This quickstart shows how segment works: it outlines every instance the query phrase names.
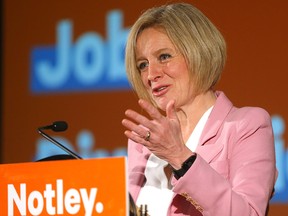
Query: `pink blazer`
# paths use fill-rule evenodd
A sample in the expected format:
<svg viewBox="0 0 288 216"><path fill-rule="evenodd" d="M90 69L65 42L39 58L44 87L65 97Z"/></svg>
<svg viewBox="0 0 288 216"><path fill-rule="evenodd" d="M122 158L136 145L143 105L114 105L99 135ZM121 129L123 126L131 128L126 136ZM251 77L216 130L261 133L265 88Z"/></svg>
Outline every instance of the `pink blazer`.
<svg viewBox="0 0 288 216"><path fill-rule="evenodd" d="M227 97L221 92L216 92L217 96L217 100L206 124L200 139L200 142L196 150L197 154L197 158L192 166L185 175L178 180L172 178L174 197L170 205L167 215L220 216L264 216L274 185L276 178L275 156L273 135L270 117L266 111L260 108L250 107L238 108L234 107ZM128 143L128 157L129 191L136 202L141 188L145 181L144 173L146 164L150 154L149 150L141 145L129 140Z"/></svg>

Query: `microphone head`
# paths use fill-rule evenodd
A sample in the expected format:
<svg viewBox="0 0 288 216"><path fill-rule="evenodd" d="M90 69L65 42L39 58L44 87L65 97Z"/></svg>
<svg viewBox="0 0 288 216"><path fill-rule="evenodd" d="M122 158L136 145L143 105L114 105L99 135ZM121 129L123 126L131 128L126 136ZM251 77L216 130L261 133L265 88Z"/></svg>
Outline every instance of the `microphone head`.
<svg viewBox="0 0 288 216"><path fill-rule="evenodd" d="M56 121L50 126L52 126L51 129L56 132L59 132L67 130L68 126L68 124L64 121Z"/></svg>

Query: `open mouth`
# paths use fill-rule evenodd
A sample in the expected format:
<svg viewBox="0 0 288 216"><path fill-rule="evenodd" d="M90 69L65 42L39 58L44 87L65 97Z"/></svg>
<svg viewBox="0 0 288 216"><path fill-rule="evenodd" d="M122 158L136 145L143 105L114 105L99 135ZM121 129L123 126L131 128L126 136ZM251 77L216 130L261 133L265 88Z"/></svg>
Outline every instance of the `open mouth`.
<svg viewBox="0 0 288 216"><path fill-rule="evenodd" d="M167 88L167 86L162 86L162 87L154 89L153 91L155 92L159 92Z"/></svg>
<svg viewBox="0 0 288 216"><path fill-rule="evenodd" d="M166 92L168 88L168 86L158 86L160 87L156 87L152 89L153 95L155 96L159 96L166 93Z"/></svg>

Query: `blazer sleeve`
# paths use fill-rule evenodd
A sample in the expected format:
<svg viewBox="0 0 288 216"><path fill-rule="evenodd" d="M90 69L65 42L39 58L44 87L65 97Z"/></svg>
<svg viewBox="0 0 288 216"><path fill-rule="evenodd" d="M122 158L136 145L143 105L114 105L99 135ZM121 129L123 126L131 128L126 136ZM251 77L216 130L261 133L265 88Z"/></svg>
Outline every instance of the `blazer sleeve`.
<svg viewBox="0 0 288 216"><path fill-rule="evenodd" d="M245 215L256 216L264 216L274 185L276 179L275 152L273 135L270 116L265 110L258 108L243 109L243 110L236 112L233 117L224 122L216 137L214 138L215 142L223 142L221 151L216 154L214 159L210 161L206 161L204 155L197 155L197 158L192 166L184 176L178 180L173 179L174 188L174 192L185 197L187 201L189 201L205 216L213 216L217 215L226 216L241 216ZM221 172L221 167L227 167L225 172ZM213 164L219 164L215 167Z"/></svg>
<svg viewBox="0 0 288 216"><path fill-rule="evenodd" d="M143 186L145 179L144 173L146 164L150 154L146 148L145 148L141 145L132 141L133 140L128 140L128 189L133 199L136 201L137 198L141 188Z"/></svg>

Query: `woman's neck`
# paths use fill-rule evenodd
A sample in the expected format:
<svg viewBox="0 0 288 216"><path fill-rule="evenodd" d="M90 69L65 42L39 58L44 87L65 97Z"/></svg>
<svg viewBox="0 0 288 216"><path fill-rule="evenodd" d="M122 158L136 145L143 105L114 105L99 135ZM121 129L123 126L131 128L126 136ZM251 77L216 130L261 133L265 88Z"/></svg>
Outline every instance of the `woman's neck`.
<svg viewBox="0 0 288 216"><path fill-rule="evenodd" d="M216 97L213 91L207 91L207 92L199 94L192 99L191 102L181 107L177 108L177 115L179 119L181 127L182 135L185 142L187 141L196 126L198 122L206 111L212 106L215 104L216 98Z"/></svg>

